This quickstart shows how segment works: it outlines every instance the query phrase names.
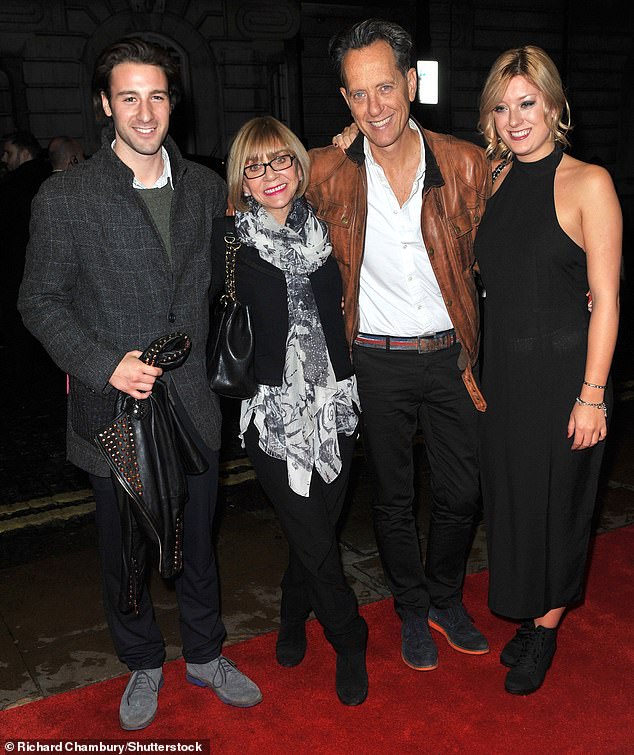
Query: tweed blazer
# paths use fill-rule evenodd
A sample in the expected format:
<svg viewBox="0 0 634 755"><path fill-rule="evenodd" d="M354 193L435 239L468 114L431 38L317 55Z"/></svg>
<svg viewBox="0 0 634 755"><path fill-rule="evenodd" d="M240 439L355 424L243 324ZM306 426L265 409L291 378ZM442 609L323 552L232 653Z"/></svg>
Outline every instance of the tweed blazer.
<svg viewBox="0 0 634 755"><path fill-rule="evenodd" d="M106 128L101 149L89 160L44 183L33 204L27 257L18 305L26 326L42 343L56 364L71 376L68 403L67 451L69 460L92 474L107 476L110 472L93 441L96 431L113 416L116 392L108 381L126 351L143 348L167 332L184 331L192 338L192 350L185 364L168 374L170 385L206 444L214 450L219 448L221 418L217 398L209 387L205 366L205 350L209 326L208 292L211 278L211 239L213 218L223 214L226 204L226 186L220 177L208 169L184 159L169 136L164 144L169 154L174 188L170 215L171 261L146 204L133 187L133 174L110 147L114 131Z"/></svg>

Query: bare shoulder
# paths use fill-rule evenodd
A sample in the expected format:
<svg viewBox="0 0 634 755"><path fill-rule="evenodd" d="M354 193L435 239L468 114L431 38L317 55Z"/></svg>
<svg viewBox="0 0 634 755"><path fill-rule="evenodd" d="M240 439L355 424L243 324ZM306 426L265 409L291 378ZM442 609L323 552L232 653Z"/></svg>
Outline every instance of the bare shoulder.
<svg viewBox="0 0 634 755"><path fill-rule="evenodd" d="M573 191L580 200L596 201L598 194L604 194L607 190L611 195L614 191L613 181L608 171L601 166L590 163L584 162L565 154L557 171L565 185L567 190Z"/></svg>

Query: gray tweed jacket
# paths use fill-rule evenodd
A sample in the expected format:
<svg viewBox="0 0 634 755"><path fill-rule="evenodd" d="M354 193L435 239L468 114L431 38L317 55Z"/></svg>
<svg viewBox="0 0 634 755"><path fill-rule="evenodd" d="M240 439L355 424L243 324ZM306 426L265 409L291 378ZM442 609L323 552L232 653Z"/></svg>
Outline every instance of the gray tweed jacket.
<svg viewBox="0 0 634 755"><path fill-rule="evenodd" d="M18 305L27 328L40 340L58 366L71 376L68 403L67 451L69 460L92 474L108 476L109 469L92 440L97 430L113 417L116 392L107 381L126 352L135 349L143 350L151 341L169 332L184 331L192 338L192 350L185 364L169 374L170 383L204 441L213 449L219 449L221 419L217 398L209 387L205 367L205 348L208 331L208 292L211 276L210 248L213 218L225 213L227 188L220 177L203 166L184 160L169 136L165 144L170 158L174 187L171 212L171 262L147 207L132 186L133 174L110 147L114 132L105 130L102 148L89 160L44 183L33 203L29 245Z"/></svg>

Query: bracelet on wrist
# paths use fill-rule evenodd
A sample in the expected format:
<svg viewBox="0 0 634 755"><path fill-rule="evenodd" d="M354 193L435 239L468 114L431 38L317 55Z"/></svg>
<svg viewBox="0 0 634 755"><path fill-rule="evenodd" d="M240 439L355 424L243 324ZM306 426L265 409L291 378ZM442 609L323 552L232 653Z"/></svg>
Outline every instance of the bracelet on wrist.
<svg viewBox="0 0 634 755"><path fill-rule="evenodd" d="M578 405L584 406L591 407L602 410L606 419L607 419L607 407L605 402L600 402L594 403L585 401L577 396L575 400Z"/></svg>
<svg viewBox="0 0 634 755"><path fill-rule="evenodd" d="M601 385L592 383L585 380L584 379L583 384L584 385L591 388L600 389L606 389L607 385Z"/></svg>

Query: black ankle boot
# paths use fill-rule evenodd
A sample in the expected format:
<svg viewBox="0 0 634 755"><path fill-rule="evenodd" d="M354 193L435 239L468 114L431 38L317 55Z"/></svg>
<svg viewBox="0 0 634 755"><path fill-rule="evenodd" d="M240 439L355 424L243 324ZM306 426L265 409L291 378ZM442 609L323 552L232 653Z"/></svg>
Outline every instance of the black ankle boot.
<svg viewBox="0 0 634 755"><path fill-rule="evenodd" d="M351 655L337 655L336 668L336 689L339 699L344 705L355 706L364 702L368 692L368 679L365 658L365 647L364 650Z"/></svg>
<svg viewBox="0 0 634 755"><path fill-rule="evenodd" d="M556 629L551 629L540 626L535 626L531 629L527 628L523 637L521 650L517 661L507 674L505 682L505 690L512 694L525 695L535 692L543 683L547 671L550 666L556 650Z"/></svg>
<svg viewBox="0 0 634 755"><path fill-rule="evenodd" d="M281 666L288 667L293 667L301 663L305 655L307 643L306 636L305 621L300 622L288 623L282 622L278 635L276 646L276 657L277 661Z"/></svg>
<svg viewBox="0 0 634 755"><path fill-rule="evenodd" d="M533 619L522 623L517 630L513 638L507 642L500 655L500 662L504 665L510 668L516 664L521 654L524 638L530 634L535 626Z"/></svg>

